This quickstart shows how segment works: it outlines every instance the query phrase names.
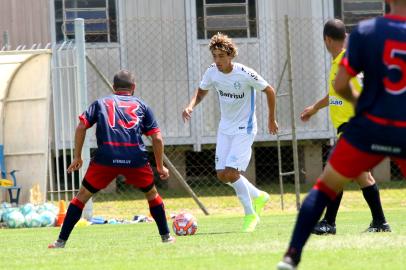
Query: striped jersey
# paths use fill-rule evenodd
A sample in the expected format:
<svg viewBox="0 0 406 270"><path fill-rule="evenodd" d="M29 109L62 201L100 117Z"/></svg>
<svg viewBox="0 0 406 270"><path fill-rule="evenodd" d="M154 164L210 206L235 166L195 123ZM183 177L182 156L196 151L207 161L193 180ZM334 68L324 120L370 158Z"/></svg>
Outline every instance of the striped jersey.
<svg viewBox="0 0 406 270"><path fill-rule="evenodd" d="M205 90L216 90L218 95L220 105L221 117L219 125L219 132L229 135L242 134L256 134L257 130L257 121L255 113L256 105L256 90L264 90L269 84L259 75L252 69L245 66L239 63L232 63L233 67L232 71L226 74L218 70L217 66L213 64L207 69L200 84L200 89Z"/></svg>

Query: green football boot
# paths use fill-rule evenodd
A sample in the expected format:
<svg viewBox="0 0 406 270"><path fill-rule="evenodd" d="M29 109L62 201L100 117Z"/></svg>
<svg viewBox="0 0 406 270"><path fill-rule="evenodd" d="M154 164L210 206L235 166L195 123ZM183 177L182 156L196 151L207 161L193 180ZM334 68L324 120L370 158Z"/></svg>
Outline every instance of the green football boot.
<svg viewBox="0 0 406 270"><path fill-rule="evenodd" d="M260 193L262 194L257 197L253 199L253 207L255 211L258 216L261 216L262 213L266 204L269 200L270 196L269 194L263 191Z"/></svg>
<svg viewBox="0 0 406 270"><path fill-rule="evenodd" d="M243 232L253 232L255 229L259 221L259 218L257 214L255 213L253 214L245 215L244 219L243 228Z"/></svg>

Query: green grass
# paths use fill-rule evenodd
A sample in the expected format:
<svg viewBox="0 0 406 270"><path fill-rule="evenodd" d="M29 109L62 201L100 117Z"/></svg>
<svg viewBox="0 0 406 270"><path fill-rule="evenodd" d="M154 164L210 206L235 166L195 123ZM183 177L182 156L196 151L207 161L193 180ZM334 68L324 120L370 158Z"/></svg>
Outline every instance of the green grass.
<svg viewBox="0 0 406 270"><path fill-rule="evenodd" d="M241 217L233 215L218 215L206 217L199 216L199 227L196 236L179 237L174 245L160 243L154 224L112 225L95 225L75 229L66 248L58 250L47 250L47 244L57 236L59 228L20 229L11 230L6 229L0 230L0 269L129 269L272 269L281 257L289 239L295 216L292 212L288 214L269 214L264 216L257 230L251 234L240 233ZM406 211L402 209L395 209L386 212L394 233L369 234L360 232L367 227L370 214L366 211L342 211L337 221L339 233L335 236L313 236L305 250L301 269L392 269L405 269L404 255L406 251L406 222L404 218Z"/></svg>
<svg viewBox="0 0 406 270"><path fill-rule="evenodd" d="M241 209L235 196L201 197L212 214L205 217L189 198L165 198L168 212L180 211L179 204L198 217L198 230L196 236L178 237L176 244L162 244L159 237L154 223L125 225L96 225L76 228L73 232L66 248L59 250L48 250L46 245L56 239L60 228L16 229L0 229L0 269L11 269L15 270L26 269L118 269L205 269L242 269L275 269L275 265L281 258L289 241L296 214L293 206L281 212L279 202L279 195L272 195L270 204L257 230L251 234L240 233L242 222ZM404 257L406 253L406 205L405 190L392 188L380 189L386 216L394 232L376 234L362 233L371 220L369 211L358 190L351 188L345 192L342 204L337 220L337 236L312 236L304 252L300 269L362 269L369 270L373 269L386 270L406 269ZM107 201L95 203L96 214L115 216L114 211L120 210L123 216L132 216L134 210L147 212L147 203L143 200L126 201L120 206ZM288 193L284 199L290 206L294 201L294 196Z"/></svg>

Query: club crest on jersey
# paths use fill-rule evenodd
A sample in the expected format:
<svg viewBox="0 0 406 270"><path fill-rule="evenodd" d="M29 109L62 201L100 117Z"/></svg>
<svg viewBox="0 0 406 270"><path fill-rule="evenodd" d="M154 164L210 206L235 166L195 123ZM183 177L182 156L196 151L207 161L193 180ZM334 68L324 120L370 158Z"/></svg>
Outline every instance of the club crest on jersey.
<svg viewBox="0 0 406 270"><path fill-rule="evenodd" d="M234 89L237 90L241 90L241 86L240 82L236 81L238 82L234 82Z"/></svg>

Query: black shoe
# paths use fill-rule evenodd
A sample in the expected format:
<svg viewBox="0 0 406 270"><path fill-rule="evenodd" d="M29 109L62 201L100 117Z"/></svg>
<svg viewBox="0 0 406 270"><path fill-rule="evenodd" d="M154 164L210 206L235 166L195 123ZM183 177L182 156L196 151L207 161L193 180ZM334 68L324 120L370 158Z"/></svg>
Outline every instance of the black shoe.
<svg viewBox="0 0 406 270"><path fill-rule="evenodd" d="M162 242L165 243L174 243L176 242L176 238L172 236L169 233L165 235L161 235Z"/></svg>
<svg viewBox="0 0 406 270"><path fill-rule="evenodd" d="M388 223L386 222L378 222L372 221L369 227L369 228L366 229L365 232L391 232L391 229Z"/></svg>
<svg viewBox="0 0 406 270"><path fill-rule="evenodd" d="M322 220L318 223L317 223L313 229L312 233L318 235L325 235L330 234L335 235L336 233L336 228L335 224L333 225L329 224L326 220Z"/></svg>

